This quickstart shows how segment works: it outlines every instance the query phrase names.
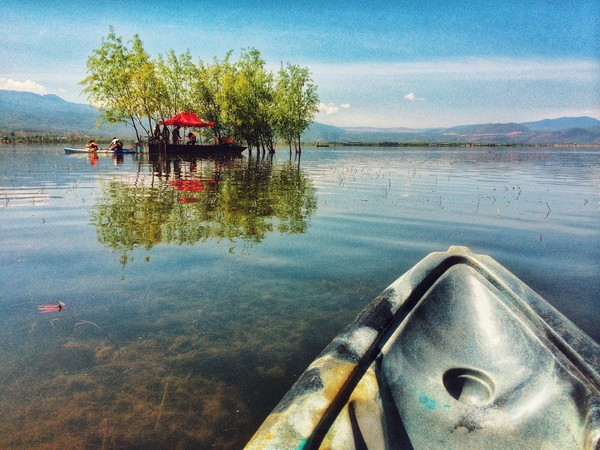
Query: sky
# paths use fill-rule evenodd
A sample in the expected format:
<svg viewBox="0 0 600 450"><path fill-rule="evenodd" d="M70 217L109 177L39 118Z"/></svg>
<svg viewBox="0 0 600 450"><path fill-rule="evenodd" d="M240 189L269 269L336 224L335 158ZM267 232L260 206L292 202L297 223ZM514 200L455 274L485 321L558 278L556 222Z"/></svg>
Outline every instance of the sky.
<svg viewBox="0 0 600 450"><path fill-rule="evenodd" d="M269 0L257 1L89 1L63 0L59 2L2 0L0 8L0 89L26 90L43 94L55 94L71 102L87 103L79 82L86 77L86 60L113 26L116 34L127 40L138 33L148 53L155 57L171 49L180 54L188 50L196 60L209 61L233 49L235 57L242 48L257 48L274 73L285 62L309 67L321 101L317 122L336 126L402 128L428 128L480 123L524 122L567 116L590 116L600 119L600 0L478 0L436 1L422 0L318 1L308 0L289 2Z"/></svg>

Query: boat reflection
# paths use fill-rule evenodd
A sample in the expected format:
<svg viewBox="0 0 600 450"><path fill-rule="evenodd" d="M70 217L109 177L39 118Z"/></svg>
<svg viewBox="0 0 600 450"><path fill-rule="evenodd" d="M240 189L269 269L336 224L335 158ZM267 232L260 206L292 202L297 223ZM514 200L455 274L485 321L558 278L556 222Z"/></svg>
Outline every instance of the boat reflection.
<svg viewBox="0 0 600 450"><path fill-rule="evenodd" d="M208 159L190 155L164 155L149 155L145 161L140 159L138 172L121 178L113 178L101 183L102 192L91 213L92 223L96 226L99 242L123 253L122 262L127 260L127 251L141 247L148 249L160 244L190 245L201 241L226 239L232 242L240 241L259 243L270 233L305 233L309 225L309 218L315 213L317 205L316 191L311 182L296 163L277 163L270 159L250 159L242 157L214 158Z"/></svg>

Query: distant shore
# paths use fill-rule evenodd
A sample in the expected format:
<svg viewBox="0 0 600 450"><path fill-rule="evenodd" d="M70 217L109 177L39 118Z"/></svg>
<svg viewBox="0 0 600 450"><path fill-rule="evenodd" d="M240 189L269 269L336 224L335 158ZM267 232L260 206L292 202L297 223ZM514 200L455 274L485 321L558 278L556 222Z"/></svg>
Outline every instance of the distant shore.
<svg viewBox="0 0 600 450"><path fill-rule="evenodd" d="M96 138L89 136L74 135L72 136L44 134L35 134L31 135L0 135L0 144L80 144L86 144L90 139L94 139L98 143L109 143L112 139L109 137L102 137Z"/></svg>
<svg viewBox="0 0 600 450"><path fill-rule="evenodd" d="M317 142L305 142L304 146L327 147L558 147L562 148L566 147L571 148L600 148L600 144L557 143L541 144L513 143L476 142L420 142Z"/></svg>
<svg viewBox="0 0 600 450"><path fill-rule="evenodd" d="M363 142L359 141L347 142L330 141L326 142L321 141L317 142L306 141L302 145L317 147L388 147L392 148L421 147L531 147L581 148L600 148L600 144L555 143L541 144L513 143L483 142L399 142L392 141L372 142ZM0 134L0 144L85 144L92 138L98 143L110 143L111 137L97 137L77 135L29 134L17 134L13 136L9 134ZM135 141L134 138L124 137L124 141ZM287 143L278 143L279 146L287 146Z"/></svg>

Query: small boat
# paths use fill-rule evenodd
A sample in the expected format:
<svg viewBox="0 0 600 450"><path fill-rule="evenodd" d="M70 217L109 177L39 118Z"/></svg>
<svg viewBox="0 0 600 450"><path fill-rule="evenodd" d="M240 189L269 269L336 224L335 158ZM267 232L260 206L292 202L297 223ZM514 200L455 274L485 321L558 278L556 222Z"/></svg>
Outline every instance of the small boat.
<svg viewBox="0 0 600 450"><path fill-rule="evenodd" d="M169 144L165 145L155 144L149 144L148 147L149 152L154 153L160 152L176 154L191 154L201 156L210 155L239 156L247 148L240 145L228 143L223 143L221 144L201 144L197 145L177 144Z"/></svg>
<svg viewBox="0 0 600 450"><path fill-rule="evenodd" d="M65 153L85 153L108 154L126 154L135 153L137 152L133 149L112 150L108 149L100 149L93 151L89 149L85 148L73 148L65 147L64 149Z"/></svg>
<svg viewBox="0 0 600 450"><path fill-rule="evenodd" d="M318 143L317 142L316 147L329 147L329 144Z"/></svg>
<svg viewBox="0 0 600 450"><path fill-rule="evenodd" d="M213 144L202 144L198 145L165 143L149 143L148 148L149 152L154 153L191 154L201 156L239 156L247 148L237 144L230 138L221 138ZM167 120L157 122L166 126L173 126L176 136L181 127L200 128L214 128L216 123L200 119L194 112L181 112ZM179 142L174 140L172 142Z"/></svg>
<svg viewBox="0 0 600 450"><path fill-rule="evenodd" d="M337 336L305 371L264 422L247 445L247 449L312 448L403 448L577 448L600 449L600 346L510 272L490 257L476 254L464 247L452 247L446 252L432 253L401 277L365 308L354 323Z"/></svg>

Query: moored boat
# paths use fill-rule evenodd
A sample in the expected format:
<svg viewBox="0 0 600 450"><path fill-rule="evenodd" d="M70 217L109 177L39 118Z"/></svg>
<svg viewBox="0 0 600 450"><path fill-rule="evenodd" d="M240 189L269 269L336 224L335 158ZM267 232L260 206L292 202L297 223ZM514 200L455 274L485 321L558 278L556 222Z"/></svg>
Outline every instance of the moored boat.
<svg viewBox="0 0 600 450"><path fill-rule="evenodd" d="M149 144L148 147L149 152L161 152L177 154L194 154L200 156L211 155L235 156L240 155L247 148L236 144L225 143L221 144L201 144L197 145L175 144Z"/></svg>
<svg viewBox="0 0 600 450"><path fill-rule="evenodd" d="M247 445L247 449L319 448L600 448L600 346L510 272L490 257L476 254L464 247L452 247L446 252L432 253L396 281L363 310L355 322L334 339L301 376L268 417Z"/></svg>
<svg viewBox="0 0 600 450"><path fill-rule="evenodd" d="M157 122L161 125L168 126L172 126L173 130L170 132L173 136L172 140L169 139L169 133L164 134L160 137L157 132L148 146L149 152L155 153L160 152L178 154L193 154L201 156L239 156L247 148L237 144L230 138L220 138L215 134L215 144L195 144L195 136L193 143L178 143L180 138L179 133L180 128L214 128L217 123L202 120L195 114L191 112L181 112L167 120Z"/></svg>

